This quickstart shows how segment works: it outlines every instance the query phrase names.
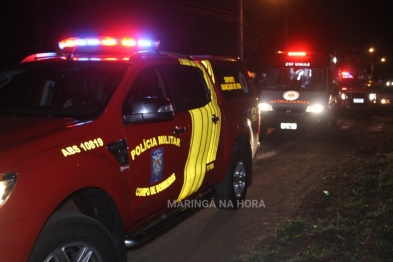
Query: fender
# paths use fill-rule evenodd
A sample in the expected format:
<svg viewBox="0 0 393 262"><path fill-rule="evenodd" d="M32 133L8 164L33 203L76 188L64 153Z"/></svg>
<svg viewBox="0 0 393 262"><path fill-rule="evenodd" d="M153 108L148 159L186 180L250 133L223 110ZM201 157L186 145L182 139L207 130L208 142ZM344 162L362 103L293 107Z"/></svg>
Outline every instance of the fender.
<svg viewBox="0 0 393 262"><path fill-rule="evenodd" d="M10 166L11 170L18 170L18 181L12 196L2 208L7 211L8 216L4 222L23 219L33 216L49 217L52 212L60 203L74 192L85 187L96 187L105 191L114 198L115 202L119 204L119 210L123 216L129 216L126 206L129 206L129 200L127 186L127 168L121 173L121 167L113 158L103 157L98 154L86 154L77 156L73 156L73 160L65 158L45 164L45 166L39 164L33 165L30 163L39 163L40 159L46 159L54 152L48 151L43 154L35 155L22 161L17 163L17 166ZM52 176L47 174L57 174ZM40 203L38 206L34 203ZM45 168L45 172L41 171ZM23 209L19 208L23 205Z"/></svg>

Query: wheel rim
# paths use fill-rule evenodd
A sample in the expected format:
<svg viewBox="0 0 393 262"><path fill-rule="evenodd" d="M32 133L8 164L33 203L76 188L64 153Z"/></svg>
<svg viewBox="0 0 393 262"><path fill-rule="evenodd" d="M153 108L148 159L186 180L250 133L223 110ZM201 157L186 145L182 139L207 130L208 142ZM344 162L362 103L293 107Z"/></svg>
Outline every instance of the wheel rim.
<svg viewBox="0 0 393 262"><path fill-rule="evenodd" d="M237 164L237 165L234 172L233 182L234 192L236 197L239 198L241 197L245 189L246 183L246 170L243 162L241 161L240 160Z"/></svg>
<svg viewBox="0 0 393 262"><path fill-rule="evenodd" d="M86 262L84 261L93 262L103 262L103 261L98 251L92 246L87 243L83 242L70 242L72 243L67 243L59 247L50 254L45 260L45 262Z"/></svg>

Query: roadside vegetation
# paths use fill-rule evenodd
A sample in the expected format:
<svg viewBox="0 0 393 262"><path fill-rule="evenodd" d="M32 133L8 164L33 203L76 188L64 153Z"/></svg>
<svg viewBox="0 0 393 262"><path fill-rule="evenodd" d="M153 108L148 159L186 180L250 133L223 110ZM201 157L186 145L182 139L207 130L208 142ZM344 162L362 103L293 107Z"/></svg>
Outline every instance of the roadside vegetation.
<svg viewBox="0 0 393 262"><path fill-rule="evenodd" d="M297 208L289 218L282 222L268 239L263 241L256 249L243 260L247 262L262 261L346 261L392 261L393 255L393 139L387 135L378 144L357 150L350 154L332 167L332 171L324 177L324 182L302 197Z"/></svg>

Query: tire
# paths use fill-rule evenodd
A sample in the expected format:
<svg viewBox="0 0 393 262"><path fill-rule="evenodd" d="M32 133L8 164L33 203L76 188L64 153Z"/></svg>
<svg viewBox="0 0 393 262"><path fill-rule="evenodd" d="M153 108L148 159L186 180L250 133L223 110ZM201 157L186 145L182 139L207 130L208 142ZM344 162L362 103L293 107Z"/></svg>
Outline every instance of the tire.
<svg viewBox="0 0 393 262"><path fill-rule="evenodd" d="M245 198L249 184L251 180L251 154L250 150L246 150L237 146L233 149L228 169L224 179L217 187L218 195L214 200L216 207L222 209L231 210L235 210L242 206L242 202Z"/></svg>
<svg viewBox="0 0 393 262"><path fill-rule="evenodd" d="M54 214L48 221L41 232L34 246L29 258L28 262L50 262L61 261L78 262L76 261L103 262L118 261L116 246L109 232L104 226L94 219L78 213L61 211Z"/></svg>

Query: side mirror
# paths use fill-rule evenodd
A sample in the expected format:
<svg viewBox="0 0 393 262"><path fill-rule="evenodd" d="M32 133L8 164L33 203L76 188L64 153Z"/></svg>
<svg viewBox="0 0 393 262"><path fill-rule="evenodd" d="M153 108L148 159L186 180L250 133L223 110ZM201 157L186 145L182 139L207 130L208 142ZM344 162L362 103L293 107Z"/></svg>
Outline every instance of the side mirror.
<svg viewBox="0 0 393 262"><path fill-rule="evenodd" d="M127 112L123 113L123 118L126 124L145 123L153 122L166 121L173 119L174 113L172 104L169 99L164 98L152 97L141 97L134 99L129 103Z"/></svg>

